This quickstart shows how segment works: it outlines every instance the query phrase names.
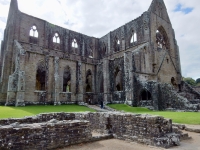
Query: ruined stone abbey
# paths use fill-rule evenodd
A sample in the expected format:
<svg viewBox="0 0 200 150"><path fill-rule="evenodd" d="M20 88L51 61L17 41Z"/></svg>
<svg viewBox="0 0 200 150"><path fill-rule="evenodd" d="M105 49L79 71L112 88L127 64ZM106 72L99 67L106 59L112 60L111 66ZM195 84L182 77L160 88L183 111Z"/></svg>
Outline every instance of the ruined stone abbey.
<svg viewBox="0 0 200 150"><path fill-rule="evenodd" d="M1 43L1 55L0 62L1 72L0 87L0 104L11 105L48 104L70 104L75 103L80 104L84 103L97 104L101 101L105 103L125 103L132 106L149 106L160 111L167 108L182 108L193 107L198 108L196 101L200 98L200 94L194 90L181 80L181 70L179 54L179 49L175 37L175 33L173 29L163 0L153 0L148 10L137 18L112 31L100 38L89 36L67 29L52 24L46 21L21 12L18 8L17 0L11 0L10 8L3 40Z"/></svg>

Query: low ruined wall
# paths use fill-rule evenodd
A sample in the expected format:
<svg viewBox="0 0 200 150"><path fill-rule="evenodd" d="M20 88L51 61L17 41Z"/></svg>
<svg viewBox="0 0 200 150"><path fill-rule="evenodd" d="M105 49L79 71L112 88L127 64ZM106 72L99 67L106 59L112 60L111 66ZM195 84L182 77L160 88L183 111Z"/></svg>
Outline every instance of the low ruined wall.
<svg viewBox="0 0 200 150"><path fill-rule="evenodd" d="M19 119L8 119L0 120L0 146L3 145L4 147L11 148L15 145L15 149L21 146L28 146L24 148L31 149L35 149L31 146L35 145L38 149L45 148L52 148L58 146L64 146L81 142L91 141L91 131L96 131L100 133L109 134L113 134L114 137L119 139L135 141L140 143L153 145L155 146L168 147L179 144L179 135L172 134L172 121L169 119L164 119L163 117L157 116L144 115L128 113L111 112L93 113L88 112L86 113L59 113L41 114L36 116ZM55 122L51 119L57 120L61 122ZM80 121L72 121L70 120L82 120ZM63 120L69 120L67 121L61 121ZM26 122L29 125L25 125ZM47 121L51 120L50 122Z"/></svg>
<svg viewBox="0 0 200 150"><path fill-rule="evenodd" d="M75 114L73 113L66 113L63 112L59 113L45 113L34 116L27 117L21 118L17 118L1 119L0 122L1 127L3 125L7 125L17 122L21 124L26 123L30 124L33 123L40 123L50 121L51 119L62 120L74 120L75 118Z"/></svg>
<svg viewBox="0 0 200 150"><path fill-rule="evenodd" d="M164 119L163 117L157 116L144 115L124 113L76 113L75 118L79 120L88 120L91 124L91 129L101 133L113 133L115 138L122 139L124 140L127 139L145 144L148 144L156 146L166 147L166 148L171 146L175 144L179 145L179 138L176 134L171 134L172 132L172 121L169 119Z"/></svg>
<svg viewBox="0 0 200 150"><path fill-rule="evenodd" d="M52 149L60 147L68 146L68 145L80 143L90 141L91 137L92 137L91 130L89 127L89 122L87 121L77 121L79 120L68 121L62 120L64 121L58 121L54 119L45 123L24 124L20 124L16 123L0 127L0 149L8 149L17 150L28 149L35 150Z"/></svg>

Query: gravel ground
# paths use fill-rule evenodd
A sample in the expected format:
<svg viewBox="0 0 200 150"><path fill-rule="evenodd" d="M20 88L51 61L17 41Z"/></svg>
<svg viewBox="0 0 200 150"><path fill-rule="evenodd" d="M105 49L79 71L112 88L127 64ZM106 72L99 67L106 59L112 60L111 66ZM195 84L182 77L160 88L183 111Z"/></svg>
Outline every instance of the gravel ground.
<svg viewBox="0 0 200 150"><path fill-rule="evenodd" d="M166 149L150 146L139 144L134 142L130 142L116 139L111 139L107 140L104 140L91 143L88 143L76 145L70 146L59 150L166 150ZM200 150L200 133L186 132L187 133L193 138L191 139L182 141L180 146L176 146L172 148L167 149L169 150Z"/></svg>

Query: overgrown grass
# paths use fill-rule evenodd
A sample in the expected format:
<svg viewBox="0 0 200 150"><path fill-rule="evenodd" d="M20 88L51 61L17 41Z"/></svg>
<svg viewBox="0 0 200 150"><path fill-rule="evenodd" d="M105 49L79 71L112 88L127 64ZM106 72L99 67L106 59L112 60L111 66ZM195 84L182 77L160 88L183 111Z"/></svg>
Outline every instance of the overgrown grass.
<svg viewBox="0 0 200 150"><path fill-rule="evenodd" d="M89 108L84 106L74 105L65 105L55 106L49 105L45 106L39 105L38 106L34 106L16 107L0 106L0 118L20 118L26 116L31 116L36 115L40 113L55 112L82 112L86 111L95 112L95 110Z"/></svg>
<svg viewBox="0 0 200 150"><path fill-rule="evenodd" d="M200 125L200 113L198 112L179 112L163 111L152 111L146 108L136 107L132 107L127 105L121 104L109 104L108 106L117 110L123 110L125 112L139 113L144 114L158 115L163 116L163 117L172 119L172 121L176 123L189 124L193 124Z"/></svg>

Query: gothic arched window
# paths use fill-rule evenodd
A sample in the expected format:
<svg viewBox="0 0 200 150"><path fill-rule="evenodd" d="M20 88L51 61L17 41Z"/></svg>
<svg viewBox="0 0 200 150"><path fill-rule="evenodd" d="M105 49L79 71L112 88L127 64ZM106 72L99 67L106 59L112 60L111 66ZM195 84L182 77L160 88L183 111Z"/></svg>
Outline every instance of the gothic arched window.
<svg viewBox="0 0 200 150"><path fill-rule="evenodd" d="M59 45L60 41L60 38L58 33L55 33L53 37L53 41L54 43L58 43Z"/></svg>
<svg viewBox="0 0 200 150"><path fill-rule="evenodd" d="M37 27L34 25L33 25L30 30L29 35L33 37L38 38L38 34Z"/></svg>
<svg viewBox="0 0 200 150"><path fill-rule="evenodd" d="M160 49L169 49L170 48L169 43L168 37L166 32L165 31L163 27L159 27L156 31L156 38L157 48Z"/></svg>
<svg viewBox="0 0 200 150"><path fill-rule="evenodd" d="M114 50L115 52L120 51L120 42L118 38L115 38L114 45Z"/></svg>
<svg viewBox="0 0 200 150"><path fill-rule="evenodd" d="M73 53L78 53L78 44L76 39L73 39L72 44L72 49Z"/></svg>
<svg viewBox="0 0 200 150"><path fill-rule="evenodd" d="M38 34L37 27L34 25L33 25L30 30L29 33L29 42L35 44L39 43L38 42Z"/></svg>

